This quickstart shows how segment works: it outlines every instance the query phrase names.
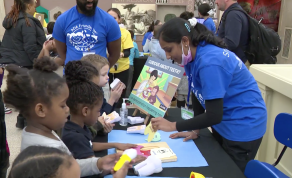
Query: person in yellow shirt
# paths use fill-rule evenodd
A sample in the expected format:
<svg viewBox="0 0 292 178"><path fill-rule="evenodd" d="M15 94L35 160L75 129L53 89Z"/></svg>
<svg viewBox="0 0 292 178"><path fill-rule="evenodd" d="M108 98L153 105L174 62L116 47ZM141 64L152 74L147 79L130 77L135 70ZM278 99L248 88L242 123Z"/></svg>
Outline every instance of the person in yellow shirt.
<svg viewBox="0 0 292 178"><path fill-rule="evenodd" d="M120 23L121 37L121 47L120 60L119 58L117 62L110 70L109 79L109 83L112 83L115 78L117 78L122 82L128 87L129 79L129 72L130 62L129 58L130 54L130 49L134 47L130 32L126 29L125 29L123 24L121 24L121 15L120 11L116 8L110 8L107 12L116 20L119 25ZM123 98L125 98L126 92L127 89L124 89L124 90L118 103L117 102L117 107L120 108L123 101Z"/></svg>

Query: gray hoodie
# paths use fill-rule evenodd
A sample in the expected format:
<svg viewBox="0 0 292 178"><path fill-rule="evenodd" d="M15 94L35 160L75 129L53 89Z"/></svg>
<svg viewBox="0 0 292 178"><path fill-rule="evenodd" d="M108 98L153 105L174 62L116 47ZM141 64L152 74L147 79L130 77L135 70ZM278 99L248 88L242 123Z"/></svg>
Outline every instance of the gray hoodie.
<svg viewBox="0 0 292 178"><path fill-rule="evenodd" d="M0 49L0 53L2 57L0 60L0 64L8 64L12 63L20 66L29 67L33 66L33 60L38 57L39 54L42 49L43 43L45 42L46 38L43 28L39 20L28 14L20 12L16 25L13 24L11 17L8 20L6 16L2 25L6 29L3 38L2 43ZM25 16L26 16L30 24L29 27L26 23Z"/></svg>

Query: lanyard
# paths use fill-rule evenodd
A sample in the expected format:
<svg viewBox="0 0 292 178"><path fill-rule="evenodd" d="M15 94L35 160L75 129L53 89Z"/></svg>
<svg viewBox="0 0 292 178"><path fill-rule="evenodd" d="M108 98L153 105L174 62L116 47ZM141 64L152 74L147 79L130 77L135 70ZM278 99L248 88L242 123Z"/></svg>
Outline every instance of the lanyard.
<svg viewBox="0 0 292 178"><path fill-rule="evenodd" d="M93 17L92 27L91 25L92 28L91 33L89 39L87 36L85 32L84 28L82 24L81 15L78 11L77 6L76 9L78 14L79 20L81 24L83 36L84 34L89 44L88 51L89 53L90 49L90 45L91 45L95 42L91 42L90 44L90 39L92 38L93 32L94 29L93 29L95 21L95 14Z"/></svg>
<svg viewBox="0 0 292 178"><path fill-rule="evenodd" d="M192 77L187 77L189 78L188 83L189 83L188 87L188 91L187 102L187 106L189 109L189 100L190 96L191 88Z"/></svg>

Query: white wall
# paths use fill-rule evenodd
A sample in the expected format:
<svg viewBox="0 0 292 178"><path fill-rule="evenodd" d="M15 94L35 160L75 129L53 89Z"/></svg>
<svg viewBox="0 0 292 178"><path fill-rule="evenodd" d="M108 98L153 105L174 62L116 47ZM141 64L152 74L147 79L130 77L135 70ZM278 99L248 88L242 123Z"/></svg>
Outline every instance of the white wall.
<svg viewBox="0 0 292 178"><path fill-rule="evenodd" d="M2 28L2 23L4 19L5 15L5 10L4 1L2 1L4 0L0 1L0 23L1 21L0 26L0 39L1 41L5 31L3 27Z"/></svg>
<svg viewBox="0 0 292 178"><path fill-rule="evenodd" d="M283 44L285 32L285 28L288 27L292 28L292 13L291 9L292 5L292 0L282 0L280 16L279 24L279 28L278 33L280 36L282 40L282 46L283 48ZM288 59L282 58L282 50L280 53L277 58L278 60L278 64L292 64L292 43L290 47L290 52L289 57Z"/></svg>

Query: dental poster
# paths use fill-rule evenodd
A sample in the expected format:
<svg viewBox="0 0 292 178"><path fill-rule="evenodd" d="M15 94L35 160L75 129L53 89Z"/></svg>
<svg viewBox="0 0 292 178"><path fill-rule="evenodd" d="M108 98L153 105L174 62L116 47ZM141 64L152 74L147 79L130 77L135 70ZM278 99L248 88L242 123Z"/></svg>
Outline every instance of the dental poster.
<svg viewBox="0 0 292 178"><path fill-rule="evenodd" d="M184 68L174 64L151 57L149 57L145 64L144 68L143 68L137 81L130 95L129 99L131 102L144 110L154 117L163 117L170 105L173 97L174 96L181 79L184 73Z"/></svg>

